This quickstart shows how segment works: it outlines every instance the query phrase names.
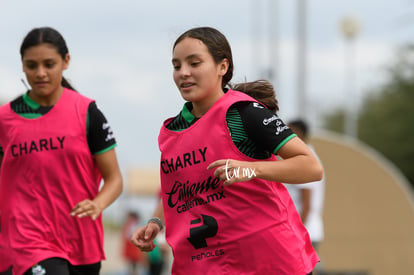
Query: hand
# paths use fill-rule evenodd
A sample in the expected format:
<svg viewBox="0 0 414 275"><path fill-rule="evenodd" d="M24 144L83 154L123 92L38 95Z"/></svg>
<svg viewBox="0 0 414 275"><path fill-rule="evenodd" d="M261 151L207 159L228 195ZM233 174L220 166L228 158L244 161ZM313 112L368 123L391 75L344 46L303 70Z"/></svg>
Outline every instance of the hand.
<svg viewBox="0 0 414 275"><path fill-rule="evenodd" d="M78 218L91 217L92 220L94 220L99 217L99 216L102 211L102 210L94 201L87 199L82 201L75 205L70 214L72 216L77 216Z"/></svg>
<svg viewBox="0 0 414 275"><path fill-rule="evenodd" d="M155 223L150 222L146 225L139 228L133 233L131 238L131 242L142 251L147 252L149 252L153 250L156 246L153 241L159 232L160 230L159 226Z"/></svg>
<svg viewBox="0 0 414 275"><path fill-rule="evenodd" d="M256 173L254 168L249 167L249 163L251 166L251 162L240 161L228 159L226 160L218 160L211 163L206 169L210 169L217 168L214 172L214 176L215 176L227 186L236 182L243 182L248 181L256 177Z"/></svg>

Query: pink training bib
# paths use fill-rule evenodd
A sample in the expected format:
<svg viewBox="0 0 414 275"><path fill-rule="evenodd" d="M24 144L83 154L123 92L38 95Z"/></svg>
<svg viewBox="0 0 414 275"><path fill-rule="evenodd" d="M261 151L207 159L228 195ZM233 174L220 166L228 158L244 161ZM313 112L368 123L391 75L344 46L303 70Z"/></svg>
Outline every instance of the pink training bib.
<svg viewBox="0 0 414 275"><path fill-rule="evenodd" d="M167 241L173 249L174 259L172 274L180 275L185 274L199 275L214 274L256 274L301 275L310 273L319 259L312 246L307 232L285 187L280 183L257 179L228 186L224 186L207 167L211 162L220 159L233 159L249 161L257 161L242 154L235 146L230 136L226 120L226 112L230 106L239 101L256 101L244 93L229 90L208 112L189 128L179 132L170 131L163 125L159 137L159 146L162 154L160 165L162 198L165 215ZM276 161L275 156L267 161ZM247 169L244 173L254 173ZM165 125L171 120L166 120Z"/></svg>
<svg viewBox="0 0 414 275"><path fill-rule="evenodd" d="M0 175L0 203L2 232L9 241L12 257L14 274L22 274L34 264L46 258L59 257L66 259L75 265L96 263L105 258L103 248L103 229L101 217L94 221L89 218L70 217L70 213L75 204L85 199L92 199L98 194L101 177L87 143L86 127L87 109L92 100L66 88L57 104L46 114L39 118L33 119L24 118L15 113L8 104L0 107L0 143L4 152Z"/></svg>

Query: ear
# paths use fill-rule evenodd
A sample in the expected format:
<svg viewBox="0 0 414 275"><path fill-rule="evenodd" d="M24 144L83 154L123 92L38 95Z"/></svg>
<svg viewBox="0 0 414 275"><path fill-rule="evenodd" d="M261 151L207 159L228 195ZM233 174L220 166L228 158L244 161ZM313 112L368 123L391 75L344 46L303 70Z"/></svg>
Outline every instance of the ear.
<svg viewBox="0 0 414 275"><path fill-rule="evenodd" d="M63 58L64 65L63 69L66 70L69 66L70 59L70 55L68 54L67 53L64 59Z"/></svg>
<svg viewBox="0 0 414 275"><path fill-rule="evenodd" d="M229 62L227 58L225 58L220 62L219 67L219 72L220 76L224 76L227 72L229 67Z"/></svg>

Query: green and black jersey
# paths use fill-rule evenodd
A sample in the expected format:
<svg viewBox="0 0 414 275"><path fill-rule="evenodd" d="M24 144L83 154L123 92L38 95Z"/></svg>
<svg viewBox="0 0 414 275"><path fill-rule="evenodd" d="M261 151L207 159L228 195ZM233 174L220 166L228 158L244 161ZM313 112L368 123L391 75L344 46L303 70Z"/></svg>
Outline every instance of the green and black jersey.
<svg viewBox="0 0 414 275"><path fill-rule="evenodd" d="M237 148L245 155L257 159L264 159L268 158L273 154L277 155L277 152L287 141L296 136L275 113L259 104L255 102L238 102L231 107L228 111L226 117L227 122L232 139ZM166 126L169 130L176 131L181 131L193 125L198 119L192 115L191 111L193 107L191 102L187 102L180 113Z"/></svg>
<svg viewBox="0 0 414 275"><path fill-rule="evenodd" d="M116 141L111 128L102 112L98 108L95 102L91 102L88 108L87 119L87 138L89 147L91 154L96 155L108 151L116 146ZM21 116L26 118L33 119L43 116L51 110L54 106L41 106L30 98L27 93L11 101L11 109ZM0 156L3 156L3 151L0 145Z"/></svg>

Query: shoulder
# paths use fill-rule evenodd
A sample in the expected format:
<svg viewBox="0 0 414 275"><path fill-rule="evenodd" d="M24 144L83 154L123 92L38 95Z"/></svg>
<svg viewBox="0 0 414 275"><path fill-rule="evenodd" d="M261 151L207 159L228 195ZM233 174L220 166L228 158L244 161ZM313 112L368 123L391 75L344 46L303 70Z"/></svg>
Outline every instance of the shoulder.
<svg viewBox="0 0 414 275"><path fill-rule="evenodd" d="M232 110L236 110L240 118L240 120L247 135L250 140L254 141L257 146L261 148L265 148L275 154L280 148L284 144L295 135L292 131L276 113L257 102L240 102L232 105Z"/></svg>
<svg viewBox="0 0 414 275"><path fill-rule="evenodd" d="M0 108L0 112L4 114L5 113L12 111L12 106L14 105L21 104L19 103L23 102L23 96L21 95L11 101L1 105Z"/></svg>
<svg viewBox="0 0 414 275"><path fill-rule="evenodd" d="M245 119L246 121L254 123L254 124L259 123L265 125L265 126L273 122L282 121L275 113L256 101L240 101L232 105L231 109L235 109L239 112L241 117Z"/></svg>
<svg viewBox="0 0 414 275"><path fill-rule="evenodd" d="M66 88L65 88L64 92L66 97L75 99L75 100L84 102L88 103L96 101L95 100L91 98L73 90Z"/></svg>
<svg viewBox="0 0 414 275"><path fill-rule="evenodd" d="M104 115L102 111L100 110L95 101L89 101L88 110L88 114L92 117L104 117Z"/></svg>
<svg viewBox="0 0 414 275"><path fill-rule="evenodd" d="M258 101L249 95L243 92L235 90L230 89L228 90L227 90L225 94L227 97L232 99L237 102L238 101L245 101L252 102L256 102Z"/></svg>
<svg viewBox="0 0 414 275"><path fill-rule="evenodd" d="M20 95L16 97L9 102L2 105L0 108L6 109L10 106L18 106L24 104L23 94L21 95Z"/></svg>
<svg viewBox="0 0 414 275"><path fill-rule="evenodd" d="M237 108L244 125L245 125L246 129L248 128L250 132L259 134L261 131L265 130L265 132L273 133L276 135L283 133L282 137L283 136L290 136L292 133L289 128L277 114L265 107L259 103L255 102L242 102L234 105L234 108Z"/></svg>
<svg viewBox="0 0 414 275"><path fill-rule="evenodd" d="M0 111L3 112L6 110L10 109L9 105L10 107L10 102L8 103L6 103L0 106Z"/></svg>

